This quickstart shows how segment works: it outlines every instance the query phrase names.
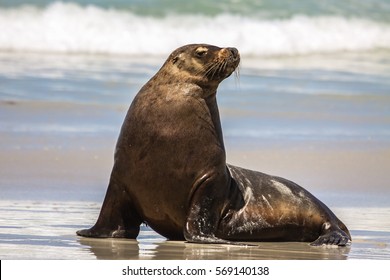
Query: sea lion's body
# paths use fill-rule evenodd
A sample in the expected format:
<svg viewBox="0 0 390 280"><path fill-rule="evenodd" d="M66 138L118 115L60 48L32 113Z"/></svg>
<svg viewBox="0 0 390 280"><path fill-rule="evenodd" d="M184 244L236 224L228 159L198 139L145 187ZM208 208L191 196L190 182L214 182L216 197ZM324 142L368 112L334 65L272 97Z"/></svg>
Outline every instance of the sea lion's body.
<svg viewBox="0 0 390 280"><path fill-rule="evenodd" d="M287 180L257 172L227 165L221 127L216 99L216 91L220 82L231 74L239 63L239 52L233 48L222 49L207 45L188 45L174 51L156 75L137 94L126 116L116 147L114 164L107 193L97 222L91 229L78 231L79 235L91 237L116 237L137 238L140 224L144 222L156 231L169 239L184 239L191 242L218 243L228 243L232 241L314 241L313 245L328 244L346 245L351 239L348 230L326 206L301 187Z"/></svg>

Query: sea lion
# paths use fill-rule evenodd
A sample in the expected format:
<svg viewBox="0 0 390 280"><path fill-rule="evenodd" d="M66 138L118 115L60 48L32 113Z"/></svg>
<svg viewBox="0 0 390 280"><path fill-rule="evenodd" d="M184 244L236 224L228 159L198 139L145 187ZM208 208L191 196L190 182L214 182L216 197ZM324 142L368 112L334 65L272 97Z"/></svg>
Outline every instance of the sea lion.
<svg viewBox="0 0 390 280"><path fill-rule="evenodd" d="M216 91L220 82L231 75L239 65L240 55L236 48L224 48L203 44L191 44L179 48L171 54L158 72L141 89L134 99L125 118L116 147L114 164L107 191L98 220L92 228L78 231L79 236L97 237L137 238L141 223L145 223L157 232L169 239L203 243L232 243L242 241L304 241L316 245L326 244L345 245L352 240L347 228L325 205L300 186L287 180L227 164L220 120L216 99Z"/></svg>

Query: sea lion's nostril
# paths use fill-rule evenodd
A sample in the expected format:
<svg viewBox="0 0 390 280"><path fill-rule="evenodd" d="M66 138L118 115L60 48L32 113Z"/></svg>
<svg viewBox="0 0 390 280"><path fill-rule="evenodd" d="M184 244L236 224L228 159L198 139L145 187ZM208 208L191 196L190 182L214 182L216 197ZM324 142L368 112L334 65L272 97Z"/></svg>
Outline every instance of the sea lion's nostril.
<svg viewBox="0 0 390 280"><path fill-rule="evenodd" d="M228 48L228 49L233 57L233 58L237 58L238 56L238 50L235 48Z"/></svg>

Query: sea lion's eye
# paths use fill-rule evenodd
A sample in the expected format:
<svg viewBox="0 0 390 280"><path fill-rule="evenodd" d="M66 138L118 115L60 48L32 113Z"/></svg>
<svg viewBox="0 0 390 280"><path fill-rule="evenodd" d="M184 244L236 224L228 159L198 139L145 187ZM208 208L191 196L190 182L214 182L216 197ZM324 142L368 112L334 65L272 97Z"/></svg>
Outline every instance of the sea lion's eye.
<svg viewBox="0 0 390 280"><path fill-rule="evenodd" d="M195 53L196 57L200 58L205 56L207 53L208 49L203 47L201 47L197 49L196 48Z"/></svg>

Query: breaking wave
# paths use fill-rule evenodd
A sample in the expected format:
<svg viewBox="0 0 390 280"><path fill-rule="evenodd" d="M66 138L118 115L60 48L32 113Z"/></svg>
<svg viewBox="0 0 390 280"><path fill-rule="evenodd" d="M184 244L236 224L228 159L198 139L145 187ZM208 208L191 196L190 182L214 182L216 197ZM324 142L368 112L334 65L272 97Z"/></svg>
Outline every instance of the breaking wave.
<svg viewBox="0 0 390 280"><path fill-rule="evenodd" d="M0 9L0 51L105 54L144 55L166 55L179 46L190 43L208 43L220 46L236 46L243 55L263 56L276 55L289 55L351 51L370 51L380 49L390 49L390 24L363 18L346 18L339 16L303 16L296 15L288 19L266 19L228 14L221 14L213 16L199 15L171 15L163 17L156 17L135 14L129 11L88 6L84 7L73 3L57 2L42 8L26 6Z"/></svg>

